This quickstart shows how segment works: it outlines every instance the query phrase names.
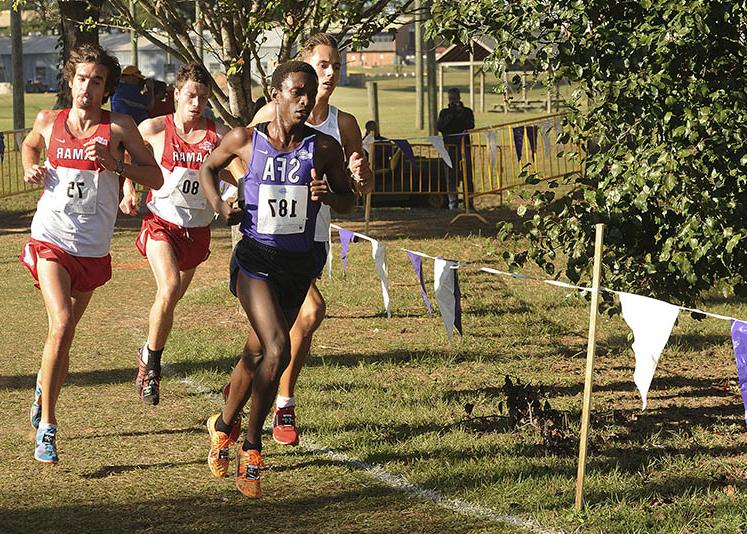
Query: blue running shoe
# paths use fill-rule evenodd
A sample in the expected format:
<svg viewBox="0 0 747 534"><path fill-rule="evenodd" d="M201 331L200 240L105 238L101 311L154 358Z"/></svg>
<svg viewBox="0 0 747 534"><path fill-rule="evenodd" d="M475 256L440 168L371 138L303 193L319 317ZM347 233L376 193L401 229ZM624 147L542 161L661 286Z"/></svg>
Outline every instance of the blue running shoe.
<svg viewBox="0 0 747 534"><path fill-rule="evenodd" d="M34 395L34 400L31 407L30 414L30 419L32 426L36 429L38 429L41 421L42 413L42 391L39 379L39 375L37 373L37 378Z"/></svg>
<svg viewBox="0 0 747 534"><path fill-rule="evenodd" d="M36 444L34 456L36 460L46 463L58 463L58 457L56 449L56 437L57 427L54 425L46 425L40 425L36 435Z"/></svg>

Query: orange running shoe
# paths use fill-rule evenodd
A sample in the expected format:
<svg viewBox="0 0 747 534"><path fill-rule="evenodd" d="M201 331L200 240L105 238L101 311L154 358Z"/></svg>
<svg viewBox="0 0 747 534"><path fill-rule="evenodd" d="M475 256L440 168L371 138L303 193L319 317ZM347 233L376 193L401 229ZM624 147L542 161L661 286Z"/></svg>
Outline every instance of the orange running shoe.
<svg viewBox="0 0 747 534"><path fill-rule="evenodd" d="M264 466L263 460L259 451L252 449L244 452L240 446L237 453L237 463L236 486L239 491L244 495L251 498L257 498L261 497L260 479L260 468Z"/></svg>
<svg viewBox="0 0 747 534"><path fill-rule="evenodd" d="M216 430L215 425L218 418L222 415L219 413L210 417L207 422L207 428L210 436L211 446L208 458L208 464L213 475L218 478L223 478L227 476L229 471L230 455L230 447L236 442L230 438L233 433L233 427L230 435Z"/></svg>
<svg viewBox="0 0 747 534"><path fill-rule="evenodd" d="M273 420L273 429L272 433L274 441L280 444L294 446L299 444L299 437L296 425L296 418L293 405L288 407L276 409Z"/></svg>

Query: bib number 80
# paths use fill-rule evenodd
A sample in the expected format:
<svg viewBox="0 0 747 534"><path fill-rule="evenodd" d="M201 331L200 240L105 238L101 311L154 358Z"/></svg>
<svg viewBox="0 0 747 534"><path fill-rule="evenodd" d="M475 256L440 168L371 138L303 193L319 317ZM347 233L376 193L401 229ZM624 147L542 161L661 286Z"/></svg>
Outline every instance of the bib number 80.
<svg viewBox="0 0 747 534"><path fill-rule="evenodd" d="M182 193L187 194L197 195L199 191L199 181L196 180L192 181L188 180L184 180L182 187Z"/></svg>

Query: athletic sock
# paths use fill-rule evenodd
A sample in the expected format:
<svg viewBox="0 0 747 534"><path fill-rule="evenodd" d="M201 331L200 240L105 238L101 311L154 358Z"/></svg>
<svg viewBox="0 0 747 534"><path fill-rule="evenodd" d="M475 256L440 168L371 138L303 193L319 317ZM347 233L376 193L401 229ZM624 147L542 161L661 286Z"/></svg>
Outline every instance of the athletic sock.
<svg viewBox="0 0 747 534"><path fill-rule="evenodd" d="M160 377L161 371L161 357L164 349L156 350L151 349L146 345L145 349L142 354L147 355L145 362L146 367L146 371L154 370Z"/></svg>
<svg viewBox="0 0 747 534"><path fill-rule="evenodd" d="M222 415L218 417L215 423L215 429L226 434L230 434L231 430L231 426L227 424L223 421Z"/></svg>
<svg viewBox="0 0 747 534"><path fill-rule="evenodd" d="M52 430L56 430L58 425L49 423L41 422L37 430L40 432L44 433L45 431Z"/></svg>
<svg viewBox="0 0 747 534"><path fill-rule="evenodd" d="M287 397L279 395L276 398L276 407L279 409L295 406L295 400L294 396Z"/></svg>
<svg viewBox="0 0 747 534"><path fill-rule="evenodd" d="M242 451L246 452L247 451L251 450L255 450L261 453L262 448L261 443L257 445L251 443L245 439L242 445Z"/></svg>

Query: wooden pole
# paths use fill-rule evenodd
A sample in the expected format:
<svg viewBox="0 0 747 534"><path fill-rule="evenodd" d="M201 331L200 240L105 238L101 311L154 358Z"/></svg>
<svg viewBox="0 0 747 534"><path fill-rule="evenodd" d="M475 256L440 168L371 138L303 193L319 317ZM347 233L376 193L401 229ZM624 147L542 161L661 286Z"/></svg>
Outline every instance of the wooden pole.
<svg viewBox="0 0 747 534"><path fill-rule="evenodd" d="M469 68L469 80L470 102L470 107L473 111L475 108L475 95L474 72L474 55L472 51L470 51Z"/></svg>
<svg viewBox="0 0 747 534"><path fill-rule="evenodd" d="M599 293L601 269L601 260L603 244L604 224L596 224L595 246L593 270L592 290L586 365L584 393L583 399L577 480L575 506L576 511L580 511L584 503L583 493L586 470L587 446L590 423L591 400L593 380L593 363L595 351L596 325L598 310Z"/></svg>
<svg viewBox="0 0 747 534"><path fill-rule="evenodd" d="M11 41L12 60L11 61L13 106L13 129L21 129L25 128L25 94L23 64L22 21L22 14L20 4L14 7L11 2L10 9L10 19ZM6 139L6 143L10 143L10 139Z"/></svg>
<svg viewBox="0 0 747 534"><path fill-rule="evenodd" d="M426 72L427 84L426 88L428 115L428 127L429 135L437 135L437 121L438 113L436 97L437 84L436 77L436 63L435 44L433 39L429 38L425 41L426 67ZM431 0L425 1L425 13L427 17L430 17L432 6Z"/></svg>
<svg viewBox="0 0 747 534"><path fill-rule="evenodd" d="M197 38L197 50L200 62L204 63L204 51L203 28L204 24L203 17L199 0L195 0L195 11L196 27L198 35Z"/></svg>
<svg viewBox="0 0 747 534"><path fill-rule="evenodd" d="M439 64L438 67L438 108L439 110L443 109L443 88L444 68L444 64Z"/></svg>
<svg viewBox="0 0 747 534"><path fill-rule="evenodd" d="M378 96L378 89L377 82L367 82L368 101L369 109L370 116L372 120L376 121L377 126L380 130L381 127L379 111Z"/></svg>
<svg viewBox="0 0 747 534"><path fill-rule="evenodd" d="M484 69L480 69L480 112L485 112L485 73Z"/></svg>
<svg viewBox="0 0 747 534"><path fill-rule="evenodd" d="M422 23L423 15L421 1L416 0L415 5L416 16L415 23L415 76L416 98L416 107L415 128L421 131L424 127L424 94L423 87L424 83L423 46L423 27Z"/></svg>
<svg viewBox="0 0 747 534"><path fill-rule="evenodd" d="M367 235L369 229L369 225L371 210L371 200L372 194L368 193L365 197L365 206L364 216L365 218L364 231ZM330 241L331 243L331 238Z"/></svg>
<svg viewBox="0 0 747 534"><path fill-rule="evenodd" d="M134 29L130 31L131 51L131 59L130 64L131 64L137 67L139 66L138 50L138 36ZM129 5L130 16L134 19L136 15L135 6L134 0L130 0Z"/></svg>

